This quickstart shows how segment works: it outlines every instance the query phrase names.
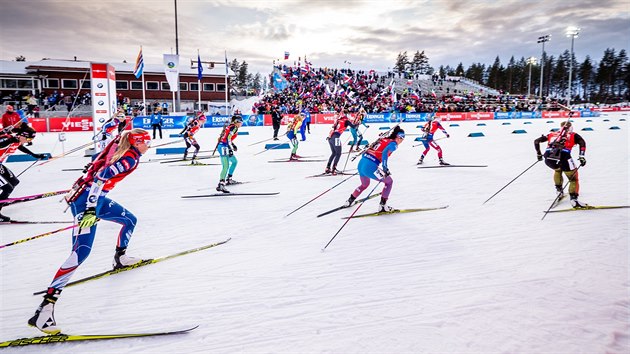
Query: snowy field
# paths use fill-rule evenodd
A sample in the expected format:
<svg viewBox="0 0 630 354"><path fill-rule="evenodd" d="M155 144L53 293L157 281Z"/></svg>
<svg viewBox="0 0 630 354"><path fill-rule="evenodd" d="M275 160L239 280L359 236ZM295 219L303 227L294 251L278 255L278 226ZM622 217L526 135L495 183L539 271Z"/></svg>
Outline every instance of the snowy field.
<svg viewBox="0 0 630 354"><path fill-rule="evenodd" d="M289 217L285 215L346 177L304 178L324 171L325 163L270 163L266 161L289 156L289 150L273 150L255 156L265 145L247 145L271 137L271 127L242 128L251 134L238 137L236 181L258 181L229 188L235 192L280 192L278 196L186 199L179 196L214 192L221 166L191 167L157 163L154 148L142 158L142 165L109 194L139 218L128 253L143 258L159 257L231 238L230 243L65 289L56 305L56 321L65 333L88 334L141 332L182 328L199 324L199 328L185 335L4 349L6 353L509 353L630 353L629 232L629 209L582 211L550 214L540 221L555 196L552 173L541 161L485 205L481 203L537 160L532 141L561 122L542 119L508 121L458 122L459 128L443 122L452 138L439 140L446 161L455 164L487 164L488 168L415 168L422 147L413 147L419 123L402 123L409 136L389 161L395 184L388 203L396 208L449 207L441 210L351 220L326 250L322 249L354 209L347 209L318 219L315 215L342 204L360 181L355 176ZM32 292L45 289L70 250L70 232L63 232L0 250L1 271L0 341L41 334L25 324L42 299ZM628 115L619 113L591 119L576 119L574 127L587 140L587 165L580 169L581 200L592 205L629 205L629 150ZM80 153L27 170L12 197L68 189L81 172L61 170L84 167L88 160ZM74 280L111 268L118 226L102 221L90 256L74 275ZM17 220L71 220L58 196L7 207L1 212ZM62 224L0 225L0 242L4 244L59 228ZM324 138L330 126L314 126L297 154L327 159L330 151ZM56 133L39 134L31 148L35 152L62 153ZM219 129L204 129L197 135L203 150L212 150ZM86 133L69 133L66 150L82 144L91 136ZM364 136L372 142L384 125L372 124ZM377 211L378 198L365 203L358 213ZM7 163L17 175L31 163ZM424 164L437 165L436 152L431 150ZM470 132L483 132L486 137L468 138ZM168 132L153 145L170 141ZM528 134L511 134L514 129L525 129ZM348 169L356 168L357 161L348 163ZM569 208L568 199L557 208Z"/></svg>

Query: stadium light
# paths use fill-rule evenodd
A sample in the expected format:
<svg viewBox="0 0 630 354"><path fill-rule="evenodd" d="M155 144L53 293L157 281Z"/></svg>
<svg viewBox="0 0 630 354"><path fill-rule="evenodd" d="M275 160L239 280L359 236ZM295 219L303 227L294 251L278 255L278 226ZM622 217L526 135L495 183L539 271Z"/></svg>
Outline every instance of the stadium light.
<svg viewBox="0 0 630 354"><path fill-rule="evenodd" d="M532 65L535 65L537 62L537 58L532 56L527 59L527 64L529 64L529 68L528 87L528 98L529 98L531 90L531 81L532 69Z"/></svg>
<svg viewBox="0 0 630 354"><path fill-rule="evenodd" d="M571 26L566 29L566 33L567 37L571 37L570 63L569 73L568 86L567 103L567 107L571 108L570 107L572 88L572 71L573 67L574 45L574 39L578 37L580 29L579 27Z"/></svg>
<svg viewBox="0 0 630 354"><path fill-rule="evenodd" d="M552 35L545 35L538 37L537 43L542 43L541 65L541 69L539 95L542 103L543 95L543 87L544 59L544 55L545 51L544 50L545 46L545 42L549 41L551 36Z"/></svg>

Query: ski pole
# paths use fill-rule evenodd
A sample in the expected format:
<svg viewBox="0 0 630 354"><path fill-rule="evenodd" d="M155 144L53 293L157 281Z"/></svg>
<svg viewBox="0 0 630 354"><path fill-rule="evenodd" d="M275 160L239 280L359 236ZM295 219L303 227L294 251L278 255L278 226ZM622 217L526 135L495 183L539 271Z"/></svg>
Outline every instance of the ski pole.
<svg viewBox="0 0 630 354"><path fill-rule="evenodd" d="M3 199L5 200L0 200L0 204L4 207L12 204L24 202L38 199L45 198L57 195L62 194L68 193L71 190L62 190L58 191L50 192L39 194L22 197Z"/></svg>
<svg viewBox="0 0 630 354"><path fill-rule="evenodd" d="M364 201L369 199L369 198L376 189L380 184L382 182L380 179L379 181L375 186L370 192L367 197L363 200L346 220L330 240L324 247L322 250L323 252L327 248L336 237L352 218L361 207L363 205Z"/></svg>
<svg viewBox="0 0 630 354"><path fill-rule="evenodd" d="M507 184L498 191L492 195L492 196L482 203L482 205L489 201L491 199L498 194L504 189L517 179L540 161L538 160L531 165L517 176Z"/></svg>
<svg viewBox="0 0 630 354"><path fill-rule="evenodd" d="M38 162L40 161L40 159L36 159L33 163L17 175L16 174L16 178L20 176L32 167Z"/></svg>
<svg viewBox="0 0 630 354"><path fill-rule="evenodd" d="M179 139L177 140L160 144L153 146L151 146L151 148L155 148L167 145L178 143L184 141L184 139Z"/></svg>
<svg viewBox="0 0 630 354"><path fill-rule="evenodd" d="M93 144L93 142L90 142L74 148L64 153L54 156L51 157L37 165L37 166L41 166L59 158L61 158L70 154L76 152Z"/></svg>
<svg viewBox="0 0 630 354"><path fill-rule="evenodd" d="M544 220L544 219L556 202L557 202L561 195L561 193L558 193L558 194L547 210L545 212L542 218L541 217L541 221ZM575 169L575 173L572 178L569 178L567 182L562 188L562 193L564 190L570 182L574 180L576 175L582 164Z"/></svg>
<svg viewBox="0 0 630 354"><path fill-rule="evenodd" d="M436 141L441 140L446 138L446 136L442 137L436 139L433 139L433 141ZM421 142L420 144L412 145L412 147L415 147L423 145ZM425 140L427 139L422 139Z"/></svg>
<svg viewBox="0 0 630 354"><path fill-rule="evenodd" d="M70 226L69 226L59 229L45 233L27 238L10 243L4 245L0 245L0 249L10 246L29 241L35 239L47 236L63 231L74 228L78 226L79 225L75 224Z"/></svg>
<svg viewBox="0 0 630 354"><path fill-rule="evenodd" d="M358 172L355 173L339 182L332 187L331 187L318 195L312 199L302 205L285 216L286 217L287 217L294 213L302 208L320 197L341 184L345 182L354 176L358 174Z"/></svg>

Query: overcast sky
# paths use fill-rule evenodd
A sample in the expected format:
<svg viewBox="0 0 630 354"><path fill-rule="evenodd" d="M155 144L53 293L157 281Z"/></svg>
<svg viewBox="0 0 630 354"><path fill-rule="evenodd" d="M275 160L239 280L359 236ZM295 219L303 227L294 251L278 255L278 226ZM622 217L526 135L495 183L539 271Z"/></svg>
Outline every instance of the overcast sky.
<svg viewBox="0 0 630 354"><path fill-rule="evenodd" d="M516 59L533 56L540 57L542 48L537 39L540 35L551 34L551 41L546 44L546 51L555 57L570 49L571 40L564 35L569 25L580 26L581 32L575 43L574 52L580 62L589 54L594 61L600 60L606 48L627 49L630 38L630 0L535 0L465 1L459 0L373 1L351 0L255 0L249 1L177 0L178 18L179 52L182 57L195 58L199 49L202 60L222 61L225 49L229 60L247 61L252 72L270 73L273 59L282 59L285 51L290 51L290 63L305 55L316 66L345 67L344 61L350 62L351 68L385 70L393 66L398 52L408 51L410 59L417 50L424 50L431 66L450 65L454 67L461 61L466 69L472 63L492 64L497 55L505 65L513 55ZM2 60L12 60L23 54L29 62L49 58L120 62L124 60L133 62L142 44L146 63L161 64L163 53L175 52L175 29L174 0L0 0L0 51Z"/></svg>

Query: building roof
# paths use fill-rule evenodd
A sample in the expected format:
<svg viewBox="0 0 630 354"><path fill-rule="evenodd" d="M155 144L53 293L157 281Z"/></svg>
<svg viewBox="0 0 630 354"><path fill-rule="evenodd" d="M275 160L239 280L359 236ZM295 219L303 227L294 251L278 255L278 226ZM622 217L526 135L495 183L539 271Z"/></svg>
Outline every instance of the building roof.
<svg viewBox="0 0 630 354"><path fill-rule="evenodd" d="M54 69L58 70L77 69L89 69L91 61L56 60L58 59L43 59L38 61L10 61L0 60L0 75L5 75L10 74L27 75L36 70ZM191 75L197 75L196 62L193 62L194 68L190 67L191 60L188 58L180 57L180 74ZM216 66L212 69L206 64L203 69L203 76L224 76L225 70L223 65ZM164 74L164 64L149 64L145 62L144 70L145 74ZM117 72L123 72L132 73L136 63L108 63L113 66ZM230 68L229 73L233 77L233 72Z"/></svg>

